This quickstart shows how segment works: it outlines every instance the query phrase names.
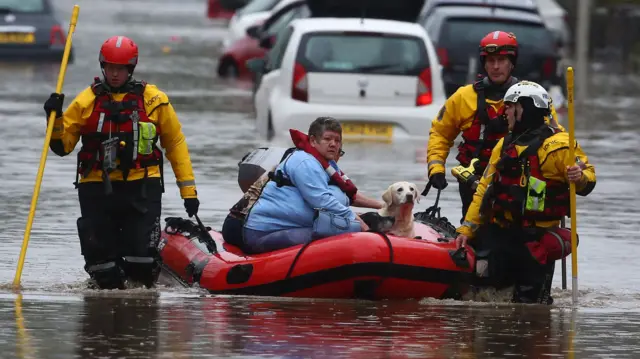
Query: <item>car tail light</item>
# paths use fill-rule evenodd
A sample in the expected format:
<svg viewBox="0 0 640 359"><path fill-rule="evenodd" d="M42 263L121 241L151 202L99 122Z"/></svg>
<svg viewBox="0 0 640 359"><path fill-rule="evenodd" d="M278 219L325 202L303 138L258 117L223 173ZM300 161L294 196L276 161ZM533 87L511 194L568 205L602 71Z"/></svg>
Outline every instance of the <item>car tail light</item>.
<svg viewBox="0 0 640 359"><path fill-rule="evenodd" d="M56 45L64 45L66 41L65 36L65 35L62 30L62 29L59 25L55 25L51 28L50 33L50 44L51 46Z"/></svg>
<svg viewBox="0 0 640 359"><path fill-rule="evenodd" d="M431 104L433 99L432 88L432 77L430 68L427 68L421 72L418 78L417 92L416 101L416 106L422 106Z"/></svg>
<svg viewBox="0 0 640 359"><path fill-rule="evenodd" d="M556 64L553 58L548 58L543 62L542 73L543 77L546 78L552 77L556 71Z"/></svg>
<svg viewBox="0 0 640 359"><path fill-rule="evenodd" d="M436 52L439 59L441 65L445 68L447 68L449 65L448 53L446 49L444 48L437 48Z"/></svg>
<svg viewBox="0 0 640 359"><path fill-rule="evenodd" d="M293 75L292 87L292 91L291 95L292 99L304 102L308 102L308 87L307 72L305 68L299 63L295 63Z"/></svg>

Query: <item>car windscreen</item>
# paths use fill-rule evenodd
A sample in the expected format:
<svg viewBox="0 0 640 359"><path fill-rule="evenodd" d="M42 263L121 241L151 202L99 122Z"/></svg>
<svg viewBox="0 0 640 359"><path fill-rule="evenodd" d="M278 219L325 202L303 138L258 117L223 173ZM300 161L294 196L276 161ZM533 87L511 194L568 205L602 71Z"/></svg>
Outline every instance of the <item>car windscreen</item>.
<svg viewBox="0 0 640 359"><path fill-rule="evenodd" d="M429 64L427 53L424 42L420 37L393 34L362 32L317 32L304 35L297 56L297 61L303 64L309 72L364 73L398 75L419 75Z"/></svg>
<svg viewBox="0 0 640 359"><path fill-rule="evenodd" d="M253 13L269 11L273 9L281 0L251 0L248 4L238 11L238 14L244 15Z"/></svg>
<svg viewBox="0 0 640 359"><path fill-rule="evenodd" d="M554 40L549 31L541 24L511 21L502 21L493 19L475 18L450 18L444 24L438 44L443 47L468 48L470 52L477 52L481 39L489 33L498 30L514 33L521 50L529 49L546 52L554 48Z"/></svg>
<svg viewBox="0 0 640 359"><path fill-rule="evenodd" d="M45 11L45 5L43 0L0 0L0 14L2 10L9 11L25 13L37 13Z"/></svg>

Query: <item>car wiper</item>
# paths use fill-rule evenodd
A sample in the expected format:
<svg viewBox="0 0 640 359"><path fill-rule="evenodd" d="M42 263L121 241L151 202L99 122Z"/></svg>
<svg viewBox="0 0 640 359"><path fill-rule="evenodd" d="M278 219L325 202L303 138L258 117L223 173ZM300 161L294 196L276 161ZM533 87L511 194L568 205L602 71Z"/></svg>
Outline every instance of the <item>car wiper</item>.
<svg viewBox="0 0 640 359"><path fill-rule="evenodd" d="M359 71L366 72L371 71L384 70L401 67L404 68L404 65L398 64L385 64L383 65L379 65L363 66L355 68L354 70Z"/></svg>

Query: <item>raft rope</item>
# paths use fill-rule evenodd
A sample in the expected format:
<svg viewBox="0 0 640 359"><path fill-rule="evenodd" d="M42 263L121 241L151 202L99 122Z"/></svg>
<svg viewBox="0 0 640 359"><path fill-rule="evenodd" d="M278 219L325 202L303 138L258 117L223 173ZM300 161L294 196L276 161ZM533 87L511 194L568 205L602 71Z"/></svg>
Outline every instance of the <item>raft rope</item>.
<svg viewBox="0 0 640 359"><path fill-rule="evenodd" d="M321 238L317 238L319 239L313 239L303 245L296 255L285 277L285 279L289 279L295 266L296 265L299 258L306 248L312 243Z"/></svg>
<svg viewBox="0 0 640 359"><path fill-rule="evenodd" d="M308 246L314 242L324 238L316 238L318 239L313 239L302 246L296 255L284 279L290 279L294 268L303 252L305 251ZM389 271L393 264L394 256L394 252L392 244L388 237L385 233L371 230L366 231L368 232L377 234L381 236L385 241L389 249L389 258L388 267ZM388 270L387 274L383 276L383 277L378 284L379 286L384 278L388 277Z"/></svg>

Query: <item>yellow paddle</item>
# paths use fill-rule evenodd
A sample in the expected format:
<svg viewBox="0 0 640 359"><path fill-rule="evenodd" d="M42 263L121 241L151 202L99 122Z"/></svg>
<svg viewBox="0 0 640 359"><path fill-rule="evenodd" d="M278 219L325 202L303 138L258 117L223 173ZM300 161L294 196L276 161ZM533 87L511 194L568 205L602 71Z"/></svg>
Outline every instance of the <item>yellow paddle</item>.
<svg viewBox="0 0 640 359"><path fill-rule="evenodd" d="M49 116L46 134L37 175L29 213L16 273L14 279L13 285L14 289L20 289L20 284L21 276L31 231L36 209L37 202L39 194L50 142L56 117L56 111L52 111ZM56 93L61 93L62 89L72 42L72 36L75 30L76 25L79 12L79 5L74 5L64 50L56 88Z"/></svg>
<svg viewBox="0 0 640 359"><path fill-rule="evenodd" d="M572 300L574 307L577 303L578 297L578 274L577 251L577 229L576 206L576 190L574 182L570 182L570 200L571 222L571 242L572 250L571 254L572 262ZM569 148L571 161L570 166L575 165L575 131L574 126L575 122L574 103L574 73L572 67L568 67L566 75L568 99L569 132L570 142Z"/></svg>

